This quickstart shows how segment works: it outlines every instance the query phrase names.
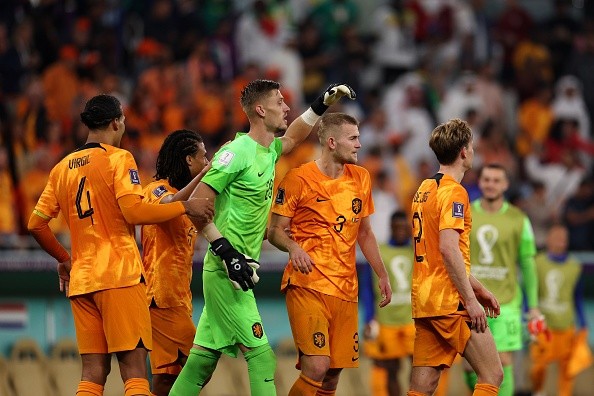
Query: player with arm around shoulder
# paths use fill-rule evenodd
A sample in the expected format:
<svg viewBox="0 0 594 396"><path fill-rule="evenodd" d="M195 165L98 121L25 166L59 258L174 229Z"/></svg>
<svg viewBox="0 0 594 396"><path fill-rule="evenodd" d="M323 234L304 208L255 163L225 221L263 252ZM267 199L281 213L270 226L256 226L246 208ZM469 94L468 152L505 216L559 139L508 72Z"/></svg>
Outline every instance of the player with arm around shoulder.
<svg viewBox="0 0 594 396"><path fill-rule="evenodd" d="M82 374L76 395L101 395L110 367L111 354L115 353L118 359L126 395L150 395L146 365L147 352L152 348L151 328L145 288L143 267L134 235L134 224L146 224L166 221L186 213L194 215L205 221L213 217L213 202L192 200L162 205L149 204L141 202L142 190L135 161L129 152L118 147L125 129L125 117L120 103L114 96L98 95L88 100L80 119L90 129L86 144L67 156L52 169L48 182L30 218L28 228L43 249L57 260L60 288L69 297L73 314L78 347L82 360ZM62 211L71 231L71 254L67 252L48 227L49 221L57 216Z"/></svg>
<svg viewBox="0 0 594 396"><path fill-rule="evenodd" d="M253 80L242 91L240 102L250 124L248 134L238 134L236 138L217 152L212 161L212 167L198 185L191 197L215 199L215 217L212 223L196 225L211 244L205 257L203 273L203 288L205 305L199 320L193 347L187 362L172 388L171 396L197 395L213 373L222 352L235 358L240 350L247 361L251 395L275 395L276 390L274 381L276 358L268 342L252 289L258 280L256 272L272 199L275 165L281 155L289 152L309 135L314 124L329 106L344 96L354 99L355 93L346 85L332 85L298 118L287 127L288 107L285 102L278 83L270 80ZM274 135L284 132L280 138Z"/></svg>
<svg viewBox="0 0 594 396"><path fill-rule="evenodd" d="M357 119L343 113L330 113L323 116L317 133L323 151L320 158L290 171L281 182L276 195L268 238L272 244L289 253L289 262L284 272L281 289L285 294L288 313L294 340L299 353L301 373L289 392L289 396L325 394L335 394L341 370L348 367L358 367L359 351L358 316L358 284L356 270L356 246L357 242L379 279L380 307L387 306L393 294L369 219L374 210L369 173L365 169L355 165L360 144Z"/></svg>
<svg viewBox="0 0 594 396"><path fill-rule="evenodd" d="M422 182L413 198L412 208L414 251L414 264L411 295L412 311L416 330L410 387L407 396L431 395L435 391L442 370L451 365L458 353L464 356L479 376L473 395L496 395L503 376L501 364L493 339L486 322L486 316L496 317L499 313L499 304L493 295L470 274L469 236L471 227L471 217L468 194L460 183L466 171L472 167L473 158L472 133L467 123L456 118L437 126L432 132L429 143L440 164L439 173Z"/></svg>

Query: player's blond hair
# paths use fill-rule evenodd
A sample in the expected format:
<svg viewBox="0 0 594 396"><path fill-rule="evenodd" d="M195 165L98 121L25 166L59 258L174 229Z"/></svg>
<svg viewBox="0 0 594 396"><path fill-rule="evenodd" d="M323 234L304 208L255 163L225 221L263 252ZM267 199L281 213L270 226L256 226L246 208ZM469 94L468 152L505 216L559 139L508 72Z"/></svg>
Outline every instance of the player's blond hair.
<svg viewBox="0 0 594 396"><path fill-rule="evenodd" d="M326 141L328 137L335 133L339 131L339 127L346 124L351 125L359 126L359 123L357 119L345 113L333 112L335 113L326 113L321 117L317 133L319 141L323 145Z"/></svg>

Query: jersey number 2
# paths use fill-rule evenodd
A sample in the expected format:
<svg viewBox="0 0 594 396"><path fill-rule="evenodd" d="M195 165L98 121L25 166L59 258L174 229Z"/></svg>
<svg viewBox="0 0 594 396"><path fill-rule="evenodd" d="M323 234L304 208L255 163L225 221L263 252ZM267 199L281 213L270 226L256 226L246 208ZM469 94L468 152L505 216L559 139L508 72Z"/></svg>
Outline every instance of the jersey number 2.
<svg viewBox="0 0 594 396"><path fill-rule="evenodd" d="M426 251L423 236L422 217L419 212L414 212L412 219L413 233L414 242L415 262L423 262Z"/></svg>
<svg viewBox="0 0 594 396"><path fill-rule="evenodd" d="M91 205L90 195L90 191L86 190L87 209L83 211L81 203L85 189L84 190L86 180L86 176L80 180L79 184L75 203L76 205L78 216L81 220L87 217L91 217L94 213L94 210Z"/></svg>

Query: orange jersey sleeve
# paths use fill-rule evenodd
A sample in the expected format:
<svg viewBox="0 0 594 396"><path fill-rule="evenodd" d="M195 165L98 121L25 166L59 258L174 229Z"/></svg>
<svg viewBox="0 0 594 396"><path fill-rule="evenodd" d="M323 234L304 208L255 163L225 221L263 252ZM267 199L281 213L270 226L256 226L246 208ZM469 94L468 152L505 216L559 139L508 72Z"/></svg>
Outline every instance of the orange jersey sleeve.
<svg viewBox="0 0 594 396"><path fill-rule="evenodd" d="M184 306L191 312L191 293L190 286L192 275L192 267L194 248L197 235L196 229L186 215L181 215L173 219L162 223L151 225L143 225L141 229L141 237L143 248L142 260L146 275L147 285L147 296L149 303L154 299L157 306L161 308ZM143 201L152 204L159 204L164 197L177 193L177 189L173 187L165 180L159 180L149 184L145 187Z"/></svg>
<svg viewBox="0 0 594 396"><path fill-rule="evenodd" d="M413 198L412 211L413 238L415 251L413 275L411 292L412 296L412 314L416 318L445 315L456 311L461 300L460 294L448 274L439 247L439 231L446 229L455 229L460 233L459 246L463 256L466 268L466 273L470 275L469 237L471 225L471 215L468 195L464 187L448 175L437 174L434 178L424 180Z"/></svg>
<svg viewBox="0 0 594 396"><path fill-rule="evenodd" d="M314 262L313 271L306 275L294 270L290 262L285 269L281 287L282 291L290 284L308 288L349 301L358 301L358 285L356 271L356 243L361 219L368 216L374 212L369 174L364 168L353 165L345 165L344 174L337 179L330 178L322 173L313 161L295 169L291 170L280 183L272 210L273 213L291 218L291 231L293 238L310 256Z"/></svg>
<svg viewBox="0 0 594 396"><path fill-rule="evenodd" d="M118 205L117 198L129 194L143 195L135 160L128 151L104 144L90 143L67 156L52 169L48 182L34 209L50 217L55 217L62 212L70 229L72 270L70 276L70 296L78 295L111 288L126 287L139 283L142 273L142 266L134 235L134 227L126 222Z"/></svg>

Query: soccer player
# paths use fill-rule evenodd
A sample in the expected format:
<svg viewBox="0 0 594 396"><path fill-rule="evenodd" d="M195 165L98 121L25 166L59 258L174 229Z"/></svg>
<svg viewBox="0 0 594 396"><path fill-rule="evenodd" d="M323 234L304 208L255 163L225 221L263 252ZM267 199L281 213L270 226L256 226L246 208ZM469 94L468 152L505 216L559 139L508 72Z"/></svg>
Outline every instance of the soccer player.
<svg viewBox="0 0 594 396"><path fill-rule="evenodd" d="M582 268L581 263L574 257L568 254L568 229L563 225L555 225L550 228L547 238L547 250L536 257L536 263L539 286L539 306L545 318L547 326L550 330L550 340L540 334L531 346L532 365L530 374L535 395L544 395L543 390L547 366L555 361L559 362L558 375L558 396L571 396L573 387L575 374L569 370L573 350L577 347L576 342L580 332L586 333L586 324L583 304L582 285L580 279ZM576 321L580 329L576 332L575 327Z"/></svg>
<svg viewBox="0 0 594 396"><path fill-rule="evenodd" d="M276 358L268 342L252 289L258 280L256 272L272 199L274 180L274 165L281 155L289 152L309 135L313 126L329 106L344 96L354 99L356 94L346 85L332 85L317 98L307 110L287 127L286 117L289 111L277 82L266 80L256 80L249 83L242 92L240 102L249 120L250 128L248 134L238 134L235 139L216 153L212 161L212 167L198 185L192 196L215 200L215 219L201 230L211 245L205 257L203 275L204 308L199 320L193 346L186 364L175 382L170 394L174 396L196 396L213 373L222 352L235 358L240 349L247 361L251 395L276 395L274 379ZM283 132L284 136L277 138L275 134Z"/></svg>
<svg viewBox="0 0 594 396"><path fill-rule="evenodd" d="M442 369L450 367L457 353L463 355L478 374L478 380L473 395L479 396L496 395L503 376L502 368L493 338L487 326L486 317L499 315L499 304L496 299L470 272L469 236L471 227L471 216L468 193L460 183L466 171L472 167L474 155L472 133L468 124L460 119L453 119L436 127L431 133L429 144L435 154L440 165L438 173L422 182L413 198L412 215L414 250L414 263L411 294L412 310L415 326L415 337L410 387L407 396L431 395L435 391Z"/></svg>
<svg viewBox="0 0 594 396"><path fill-rule="evenodd" d="M388 243L379 245L381 255L390 279L390 284L394 286L391 303L383 309L375 312L374 303L379 304L382 298L378 291L378 277L371 278L371 271L365 266L362 272L362 301L365 308L366 320L364 352L374 360L371 371L371 380L372 394L376 396L400 396L401 385L398 381L398 374L401 368L400 363L401 358L412 358L415 332L411 308L411 283L414 253L411 241L410 222L405 212L396 210L390 217L390 238Z"/></svg>
<svg viewBox="0 0 594 396"><path fill-rule="evenodd" d="M158 396L167 396L175 380L186 360L193 342L195 328L192 318L192 297L190 287L194 249L197 233L196 229L187 216L183 215L163 223L142 226L142 259L146 277L148 303L150 308L153 342L153 349L150 353L150 358L152 377L152 392ZM144 202L160 204L187 200L209 167L204 142L198 133L188 130L177 130L168 135L157 156L155 181L144 187Z"/></svg>
<svg viewBox="0 0 594 396"><path fill-rule="evenodd" d="M369 173L364 168L357 166L357 152L360 148L358 121L345 113L329 113L322 117L317 131L322 153L318 159L290 171L280 183L273 207L268 239L276 247L289 253L289 262L284 271L281 288L285 294L288 314L294 340L299 353L300 375L289 392L289 396L308 395L334 395L342 368L358 367L359 353L358 312L358 285L356 267L356 242L379 278L380 308L391 302L392 293L387 272L382 260L369 217L374 211Z"/></svg>
<svg viewBox="0 0 594 396"><path fill-rule="evenodd" d="M147 224L167 221L185 213L198 217L206 223L214 213L213 201L191 200L161 205L143 203L141 185L135 160L129 152L118 147L125 129L123 110L119 101L111 95L98 95L88 100L80 119L90 129L86 144L67 156L52 169L48 182L29 220L28 228L43 249L57 260L60 290L65 291L71 302L79 351L82 359L82 374L76 396L101 395L110 367L111 353L115 353L118 359L126 395L150 395L146 365L147 350L152 348L150 317L147 303L143 269L139 251L134 236L134 224ZM57 240L47 224L61 211L64 215L71 232L71 255Z"/></svg>
<svg viewBox="0 0 594 396"><path fill-rule="evenodd" d="M513 358L512 351L522 350L522 316L523 288L529 310L528 320L539 318L537 290L538 282L535 271L534 260L536 250L534 237L529 219L520 209L506 201L504 194L510 185L505 168L498 164L487 164L480 170L478 184L482 196L472 203L472 230L470 236L470 246L472 274L489 290L493 293L501 305L501 313L497 319L488 319L487 323L493 335L503 368L504 378L499 390L499 396L510 396L514 395ZM476 381L476 375L469 366L465 364L466 384L473 390ZM522 288L518 274L518 263L521 274Z"/></svg>

